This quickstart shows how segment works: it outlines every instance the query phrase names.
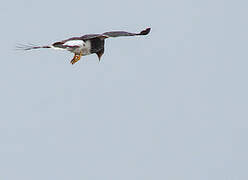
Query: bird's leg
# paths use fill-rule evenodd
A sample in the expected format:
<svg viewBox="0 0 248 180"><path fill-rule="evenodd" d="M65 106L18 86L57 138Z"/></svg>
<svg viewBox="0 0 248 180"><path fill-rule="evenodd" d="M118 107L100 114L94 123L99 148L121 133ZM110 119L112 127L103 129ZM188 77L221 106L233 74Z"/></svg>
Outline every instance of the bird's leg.
<svg viewBox="0 0 248 180"><path fill-rule="evenodd" d="M74 64L78 61L80 60L80 56L76 54L75 54L72 60L71 61L72 66Z"/></svg>
<svg viewBox="0 0 248 180"><path fill-rule="evenodd" d="M76 53L71 61L72 66L74 64L81 59L82 53L81 51L79 55L77 54Z"/></svg>

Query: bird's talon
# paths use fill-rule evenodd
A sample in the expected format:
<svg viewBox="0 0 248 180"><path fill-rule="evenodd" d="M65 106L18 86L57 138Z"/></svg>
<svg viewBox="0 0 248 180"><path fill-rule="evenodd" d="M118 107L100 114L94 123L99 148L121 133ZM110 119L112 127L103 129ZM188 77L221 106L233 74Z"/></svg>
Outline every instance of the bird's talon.
<svg viewBox="0 0 248 180"><path fill-rule="evenodd" d="M73 59L72 59L70 63L72 64L72 65L76 63L80 58L78 55L75 55Z"/></svg>

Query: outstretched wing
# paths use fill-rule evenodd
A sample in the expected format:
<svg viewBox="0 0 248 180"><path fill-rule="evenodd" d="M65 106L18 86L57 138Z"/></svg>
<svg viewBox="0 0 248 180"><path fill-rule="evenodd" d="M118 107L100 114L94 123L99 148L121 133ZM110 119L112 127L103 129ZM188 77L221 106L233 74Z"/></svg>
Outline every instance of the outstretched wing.
<svg viewBox="0 0 248 180"><path fill-rule="evenodd" d="M103 36L112 37L117 37L128 36L132 36L145 35L149 34L149 33L151 29L152 28L148 28L144 30L139 33L133 33L122 31L116 31L106 32L102 34Z"/></svg>
<svg viewBox="0 0 248 180"><path fill-rule="evenodd" d="M85 35L80 37L81 40L87 40L97 38L99 38L103 35L101 34L87 34ZM106 38L106 37L105 36L105 38Z"/></svg>
<svg viewBox="0 0 248 180"><path fill-rule="evenodd" d="M97 38L103 39L111 37L117 37L130 36L134 36L145 35L149 34L149 33L151 29L152 28L148 28L144 30L139 33L132 33L124 31L113 31L107 32L100 34L91 34L85 35L79 38L83 40L87 40Z"/></svg>

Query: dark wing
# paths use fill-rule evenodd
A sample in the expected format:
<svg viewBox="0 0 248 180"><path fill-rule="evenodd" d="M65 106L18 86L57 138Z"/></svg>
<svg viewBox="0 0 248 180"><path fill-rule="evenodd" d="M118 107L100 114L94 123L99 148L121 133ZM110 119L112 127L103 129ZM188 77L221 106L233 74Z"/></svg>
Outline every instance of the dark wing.
<svg viewBox="0 0 248 180"><path fill-rule="evenodd" d="M139 33L133 33L122 31L116 31L106 32L101 35L103 35L109 37L117 37L128 36L132 36L145 35L149 34L150 30L152 29L150 28L148 28L144 30Z"/></svg>
<svg viewBox="0 0 248 180"><path fill-rule="evenodd" d="M145 35L149 34L149 33L151 29L152 28L148 28L144 30L139 33L133 33L122 31L114 31L106 32L102 34L91 34L85 35L79 38L82 40L87 40L97 38L103 39L111 37L115 37L130 36L134 36Z"/></svg>
<svg viewBox="0 0 248 180"><path fill-rule="evenodd" d="M87 40L97 38L99 38L103 37L102 34L86 34L88 35L81 36L80 39L83 40Z"/></svg>

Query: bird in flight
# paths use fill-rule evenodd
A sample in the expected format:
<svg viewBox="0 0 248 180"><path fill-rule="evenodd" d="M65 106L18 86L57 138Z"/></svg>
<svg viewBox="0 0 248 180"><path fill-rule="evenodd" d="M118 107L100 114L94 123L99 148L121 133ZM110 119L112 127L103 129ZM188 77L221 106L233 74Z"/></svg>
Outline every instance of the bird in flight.
<svg viewBox="0 0 248 180"><path fill-rule="evenodd" d="M122 31L113 31L107 32L100 34L89 34L79 37L73 37L68 39L53 43L52 45L44 46L25 45L20 45L16 47L24 50L28 50L44 48L61 49L69 51L75 54L74 55L74 56L72 60L71 59L71 64L74 64L80 60L82 56L84 56L89 55L94 53L97 54L99 61L100 61L102 56L104 52L104 47L105 39L108 38L114 37L129 36L137 36L150 34L149 33L151 29L152 28L148 28L138 33L133 33Z"/></svg>

